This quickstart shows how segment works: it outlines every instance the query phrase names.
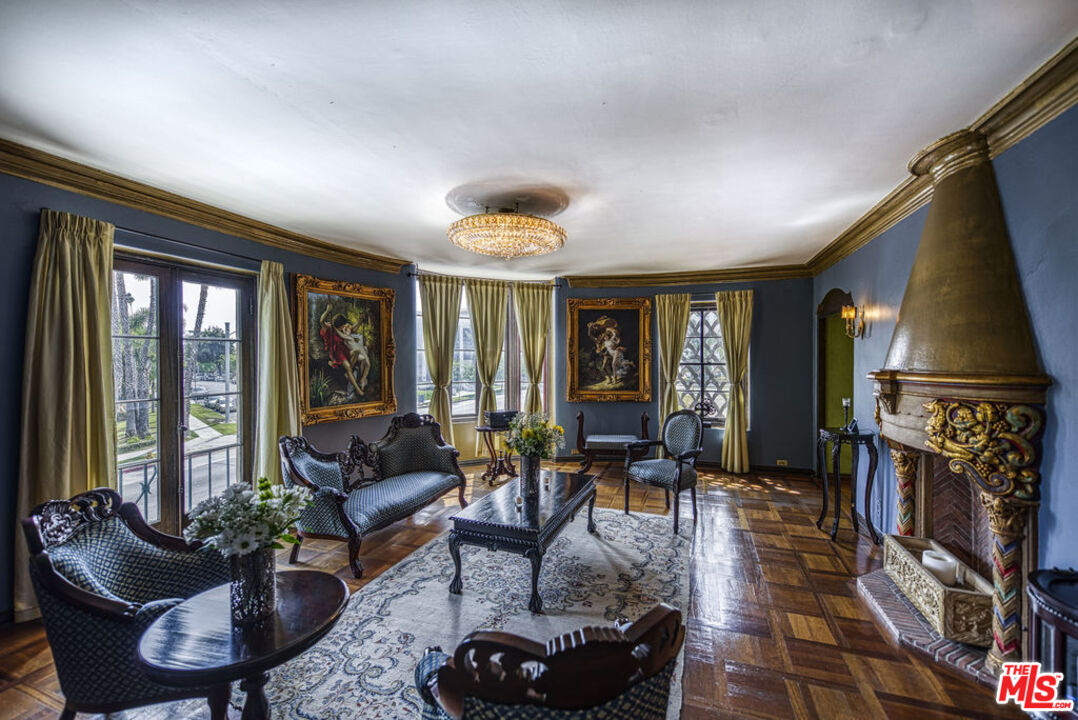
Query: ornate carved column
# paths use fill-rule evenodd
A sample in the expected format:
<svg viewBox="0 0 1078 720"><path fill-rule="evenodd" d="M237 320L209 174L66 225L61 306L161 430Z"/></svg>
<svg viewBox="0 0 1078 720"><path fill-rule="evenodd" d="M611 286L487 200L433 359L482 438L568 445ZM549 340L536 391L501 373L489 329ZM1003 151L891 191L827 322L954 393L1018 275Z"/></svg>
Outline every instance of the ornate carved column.
<svg viewBox="0 0 1078 720"><path fill-rule="evenodd" d="M950 458L949 467L954 473L967 476L980 490L980 500L989 517L989 526L993 536L993 643L988 652L986 667L998 675L1004 663L1022 660L1023 542L1028 509L1038 507L1040 498L1037 447L1043 423L1043 412L1039 407L1001 402L935 400L923 405L932 414L926 429L928 437L926 444L930 449Z"/></svg>
<svg viewBox="0 0 1078 720"><path fill-rule="evenodd" d="M902 445L888 441L891 457L896 470L897 482L897 531L899 535L912 536L915 531L915 492L921 454L904 449Z"/></svg>
<svg viewBox="0 0 1078 720"><path fill-rule="evenodd" d="M993 605L993 645L989 648L986 665L994 674L999 674L1004 662L1021 660L1023 583L1022 548L1028 508L1037 504L991 494L981 491L980 502L988 512L990 529L993 534L993 578L994 582Z"/></svg>

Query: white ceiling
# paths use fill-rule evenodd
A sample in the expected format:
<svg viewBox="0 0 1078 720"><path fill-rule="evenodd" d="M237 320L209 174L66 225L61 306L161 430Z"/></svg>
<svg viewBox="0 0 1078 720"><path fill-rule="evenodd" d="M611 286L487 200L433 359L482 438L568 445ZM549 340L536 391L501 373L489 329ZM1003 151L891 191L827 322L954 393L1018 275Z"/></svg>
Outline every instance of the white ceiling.
<svg viewBox="0 0 1078 720"><path fill-rule="evenodd" d="M870 0L698 2L645 1L357 2L349 0L216 2L129 0L4 1L0 6L0 136L298 232L364 250L417 260L423 269L513 277L671 271L804 262L903 180L908 157L935 139L972 121L1078 34L1078 3L1073 0ZM566 248L552 255L507 263L458 250L445 239L445 227L458 217L445 203L445 194L461 184L489 181L554 184L569 193L570 205L557 219L569 232Z"/></svg>

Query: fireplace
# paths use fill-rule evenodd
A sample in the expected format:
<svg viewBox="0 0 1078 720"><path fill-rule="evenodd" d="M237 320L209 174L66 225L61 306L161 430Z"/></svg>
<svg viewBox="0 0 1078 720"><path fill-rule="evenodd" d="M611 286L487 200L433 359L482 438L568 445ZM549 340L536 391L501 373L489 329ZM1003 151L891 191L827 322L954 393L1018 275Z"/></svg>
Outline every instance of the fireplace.
<svg viewBox="0 0 1078 720"><path fill-rule="evenodd" d="M1037 508L1040 501L1039 443L1045 419L1044 397L1050 381L1040 368L984 134L963 130L946 137L919 153L910 164L911 173L933 176L933 196L884 367L868 375L875 385L877 424L891 451L898 479L898 534L932 538L993 583L993 637L983 667L997 675L1003 662L1023 658L1024 578L1036 565Z"/></svg>

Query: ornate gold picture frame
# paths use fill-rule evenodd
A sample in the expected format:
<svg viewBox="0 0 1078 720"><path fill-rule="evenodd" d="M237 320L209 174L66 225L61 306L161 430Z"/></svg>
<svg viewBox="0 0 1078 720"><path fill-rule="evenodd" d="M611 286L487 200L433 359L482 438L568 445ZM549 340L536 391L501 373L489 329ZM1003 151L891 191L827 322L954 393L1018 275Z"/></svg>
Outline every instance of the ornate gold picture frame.
<svg viewBox="0 0 1078 720"><path fill-rule="evenodd" d="M568 362L568 402L578 402L651 401L651 298L567 298L568 322L567 358Z"/></svg>
<svg viewBox="0 0 1078 720"><path fill-rule="evenodd" d="M334 281L298 274L294 276L296 337L301 390L301 423L312 424L394 413L397 408L393 382L395 354L392 323L395 290L339 281Z"/></svg>

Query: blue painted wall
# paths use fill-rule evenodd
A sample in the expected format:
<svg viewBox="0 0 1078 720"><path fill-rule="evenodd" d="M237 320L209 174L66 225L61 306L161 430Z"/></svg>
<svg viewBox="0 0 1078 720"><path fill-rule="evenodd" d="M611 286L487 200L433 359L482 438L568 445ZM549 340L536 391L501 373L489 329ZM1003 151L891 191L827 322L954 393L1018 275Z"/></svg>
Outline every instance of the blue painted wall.
<svg viewBox="0 0 1078 720"><path fill-rule="evenodd" d="M1070 567L1078 564L1078 524L1073 521L1078 502L1078 299L1078 108L1072 109L993 161L1020 277L1043 367L1054 381L1047 398L1048 419L1043 442L1043 499L1040 514L1040 565ZM834 286L850 290L856 302L866 304L869 318L867 338L855 342L855 379L854 402L857 418L870 425L873 411L872 386L864 374L882 367L927 210L922 209L814 279L814 295L817 302ZM882 476L877 479L877 502L882 504L883 521L878 526L892 532L895 526L895 475L888 455L882 452Z"/></svg>
<svg viewBox="0 0 1078 720"><path fill-rule="evenodd" d="M556 291L554 323L553 370L556 379L555 416L566 429L568 444L565 453L575 453L576 413L584 410L587 433L638 433L640 413L646 409L652 419L650 430L652 439L657 437L661 423L658 408L658 390L659 384L654 307L652 325L653 349L652 377L653 401L646 403L569 403L567 399L567 322L566 299L570 297L652 297L665 293L691 293L694 300L713 300L716 290L754 289L755 293L749 364L749 441L750 461L753 465L774 466L779 458L787 459L791 468L813 468L813 327L812 280L802 279L663 287L606 288L590 289L568 287L563 279ZM719 462L721 457L722 429L712 428L705 433L703 462Z"/></svg>
<svg viewBox="0 0 1078 720"><path fill-rule="evenodd" d="M0 492L0 568L0 617L11 610L13 543L15 539L15 506L26 311L32 265L36 247L40 209L47 208L69 212L107 221L136 232L117 231L116 243L180 254L195 259L257 270L260 259L282 262L286 273L303 273L331 279L355 282L396 289L394 324L397 358L394 370L397 401L401 412L415 410L415 293L406 269L397 274L370 271L292 253L11 176L0 173L0 236L5 258L0 264L0 336L6 341L0 355ZM388 425L388 416L306 427L303 432L317 447L343 448L352 433L368 439L379 439ZM193 244L196 248L178 246L167 239ZM168 240L154 240L136 233L144 233ZM225 253L246 256L255 260L238 259Z"/></svg>

